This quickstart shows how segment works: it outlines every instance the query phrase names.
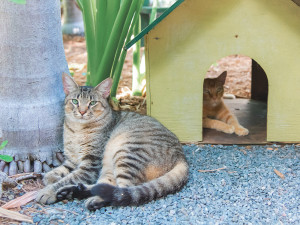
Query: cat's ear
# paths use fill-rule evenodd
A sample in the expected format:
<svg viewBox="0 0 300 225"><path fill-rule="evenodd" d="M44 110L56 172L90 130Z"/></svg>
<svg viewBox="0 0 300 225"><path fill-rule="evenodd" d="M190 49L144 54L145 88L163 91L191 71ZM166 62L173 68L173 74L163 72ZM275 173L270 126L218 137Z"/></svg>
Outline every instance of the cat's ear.
<svg viewBox="0 0 300 225"><path fill-rule="evenodd" d="M217 79L219 80L217 81L220 81L224 86L226 79L227 75L227 71L225 71L220 75L219 75Z"/></svg>
<svg viewBox="0 0 300 225"><path fill-rule="evenodd" d="M78 86L72 77L66 73L63 73L62 77L63 83L63 88L66 95L67 95L71 92L76 90L78 87Z"/></svg>
<svg viewBox="0 0 300 225"><path fill-rule="evenodd" d="M109 96L111 87L113 82L114 81L110 78L108 78L104 80L99 84L95 87L95 90L101 94L103 98L107 98Z"/></svg>

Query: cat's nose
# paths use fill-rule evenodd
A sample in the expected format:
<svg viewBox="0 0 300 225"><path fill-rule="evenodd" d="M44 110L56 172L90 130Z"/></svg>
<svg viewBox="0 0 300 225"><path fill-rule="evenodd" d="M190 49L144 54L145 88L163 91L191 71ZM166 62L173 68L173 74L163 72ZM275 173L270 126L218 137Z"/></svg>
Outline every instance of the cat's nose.
<svg viewBox="0 0 300 225"><path fill-rule="evenodd" d="M84 115L86 112L86 110L82 111L81 110L79 111L81 115Z"/></svg>

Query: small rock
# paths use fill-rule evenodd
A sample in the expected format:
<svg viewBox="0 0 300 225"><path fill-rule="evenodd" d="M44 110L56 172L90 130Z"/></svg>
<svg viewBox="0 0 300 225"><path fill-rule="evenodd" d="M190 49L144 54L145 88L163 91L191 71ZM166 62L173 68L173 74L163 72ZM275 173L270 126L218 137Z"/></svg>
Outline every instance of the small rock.
<svg viewBox="0 0 300 225"><path fill-rule="evenodd" d="M170 210L170 215L173 215L177 212L175 210Z"/></svg>

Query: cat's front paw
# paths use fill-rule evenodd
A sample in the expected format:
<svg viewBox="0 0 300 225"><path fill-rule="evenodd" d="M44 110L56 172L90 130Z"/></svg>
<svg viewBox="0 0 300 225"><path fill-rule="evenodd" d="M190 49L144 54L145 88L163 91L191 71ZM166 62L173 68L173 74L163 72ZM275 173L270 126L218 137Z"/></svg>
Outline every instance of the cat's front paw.
<svg viewBox="0 0 300 225"><path fill-rule="evenodd" d="M233 134L235 131L235 127L233 125L229 125L225 128L227 129L224 129L224 132L229 134Z"/></svg>
<svg viewBox="0 0 300 225"><path fill-rule="evenodd" d="M47 185L55 183L61 179L62 177L51 171L46 174L45 175L43 179L43 182L46 186Z"/></svg>
<svg viewBox="0 0 300 225"><path fill-rule="evenodd" d="M73 198L83 199L91 196L91 193L88 188L84 185L80 183L77 185L72 185L63 187L59 189L56 195L57 199L58 200L60 201L66 199L75 199Z"/></svg>
<svg viewBox="0 0 300 225"><path fill-rule="evenodd" d="M249 134L249 130L241 126L239 127L238 127L235 129L235 133L239 136L245 136Z"/></svg>
<svg viewBox="0 0 300 225"><path fill-rule="evenodd" d="M109 202L104 201L101 197L97 196L93 196L93 197L88 198L85 203L85 205L90 211L94 211L103 207L109 206Z"/></svg>
<svg viewBox="0 0 300 225"><path fill-rule="evenodd" d="M56 197L56 193L55 192L51 186L47 186L49 187L46 187L38 192L37 196L35 200L37 201L35 202L38 202L42 204L51 204L56 202L57 201Z"/></svg>

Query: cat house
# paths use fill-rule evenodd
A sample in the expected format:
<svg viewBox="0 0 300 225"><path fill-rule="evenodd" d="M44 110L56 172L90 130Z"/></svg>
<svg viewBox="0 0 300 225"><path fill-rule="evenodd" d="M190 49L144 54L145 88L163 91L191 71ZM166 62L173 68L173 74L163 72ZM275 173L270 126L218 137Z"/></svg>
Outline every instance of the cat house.
<svg viewBox="0 0 300 225"><path fill-rule="evenodd" d="M229 55L238 54L249 56L263 68L267 78L267 85L262 88L252 88L252 91L268 89L267 114L267 128L266 141L271 142L300 142L300 8L297 1L285 0L218 0L214 1L198 0L178 0L174 5L164 12L164 14L146 28L127 45L128 48L139 39L145 36L145 42L147 93L147 114L156 118L177 135L181 141L202 141L202 123L203 85L204 77L209 67L219 59ZM258 75L252 78L257 82L251 84L255 86L263 83L263 79Z"/></svg>

